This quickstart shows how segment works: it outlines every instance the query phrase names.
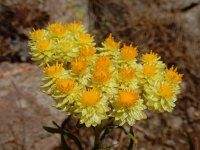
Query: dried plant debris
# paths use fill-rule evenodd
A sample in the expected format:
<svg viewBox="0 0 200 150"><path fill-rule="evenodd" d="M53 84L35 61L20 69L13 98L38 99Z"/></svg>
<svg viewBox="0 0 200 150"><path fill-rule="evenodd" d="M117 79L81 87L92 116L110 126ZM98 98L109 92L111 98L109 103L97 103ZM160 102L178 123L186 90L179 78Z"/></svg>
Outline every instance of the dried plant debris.
<svg viewBox="0 0 200 150"><path fill-rule="evenodd" d="M0 9L0 41L1 45L0 52L0 61L4 61L7 60L12 62L21 61L28 61L29 58L28 53L27 41L28 37L28 31L34 27L34 28L38 28L42 27L49 21L49 17L47 13L36 8L32 7L28 5L25 6L17 5L8 6L0 4ZM37 12L38 13L33 13L33 12Z"/></svg>

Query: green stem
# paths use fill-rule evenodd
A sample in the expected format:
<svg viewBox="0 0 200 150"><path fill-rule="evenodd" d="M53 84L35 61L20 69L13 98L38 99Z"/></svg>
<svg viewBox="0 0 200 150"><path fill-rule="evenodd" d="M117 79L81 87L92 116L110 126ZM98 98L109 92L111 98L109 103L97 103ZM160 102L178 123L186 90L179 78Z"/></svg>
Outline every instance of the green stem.
<svg viewBox="0 0 200 150"><path fill-rule="evenodd" d="M109 118L106 122L103 123L98 126L97 125L94 129L95 135L94 147L93 150L99 150L101 147L101 143L100 139L101 133L106 127L114 121L114 119L113 118Z"/></svg>
<svg viewBox="0 0 200 150"><path fill-rule="evenodd" d="M94 132L95 130L95 137L94 146L93 150L99 150L100 146L101 148L100 136L101 132L102 132L100 127L102 126L100 125L96 127L95 126Z"/></svg>

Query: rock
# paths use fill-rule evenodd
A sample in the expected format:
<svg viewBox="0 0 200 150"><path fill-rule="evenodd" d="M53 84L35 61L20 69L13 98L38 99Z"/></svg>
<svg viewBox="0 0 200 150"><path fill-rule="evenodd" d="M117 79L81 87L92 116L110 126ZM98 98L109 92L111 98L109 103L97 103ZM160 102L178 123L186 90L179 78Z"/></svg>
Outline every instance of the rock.
<svg viewBox="0 0 200 150"><path fill-rule="evenodd" d="M193 120L195 113L195 108L191 106L192 107L187 108L187 110L186 110L188 115L191 121L192 120Z"/></svg>
<svg viewBox="0 0 200 150"><path fill-rule="evenodd" d="M7 150L19 149L40 150L52 150L60 144L59 136L50 134L43 130L43 125L49 126L53 126L51 122L54 120L60 125L62 121L66 116L65 114L60 112L53 107L52 106L53 103L51 98L45 95L40 91L40 87L41 81L40 79L42 74L40 69L34 65L26 64L19 64L1 63L0 66L0 104L0 116L1 120L0 129L0 147Z"/></svg>
<svg viewBox="0 0 200 150"><path fill-rule="evenodd" d="M163 150L163 147L159 145L154 145L152 148L152 150Z"/></svg>
<svg viewBox="0 0 200 150"><path fill-rule="evenodd" d="M169 118L167 118L167 125L172 128L176 130L180 128L182 126L183 122L182 118L178 116L169 116Z"/></svg>
<svg viewBox="0 0 200 150"><path fill-rule="evenodd" d="M166 145L172 147L176 146L176 143L172 140L166 140L165 143Z"/></svg>

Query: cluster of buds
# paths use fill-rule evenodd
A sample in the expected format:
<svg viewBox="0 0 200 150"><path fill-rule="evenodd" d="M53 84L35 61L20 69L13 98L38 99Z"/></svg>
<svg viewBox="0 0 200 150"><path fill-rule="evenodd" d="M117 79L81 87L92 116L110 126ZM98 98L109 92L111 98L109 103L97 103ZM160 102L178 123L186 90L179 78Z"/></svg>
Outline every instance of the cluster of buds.
<svg viewBox="0 0 200 150"><path fill-rule="evenodd" d="M168 69L157 54L151 51L142 55L137 60L138 48L132 45L121 44L121 42L116 42L111 34L102 43L102 47L96 47L95 45L94 38L86 31L81 23L73 23L65 24L57 23L48 25L47 29L43 29L35 30L30 33L30 39L29 44L31 51L32 59L36 61L44 70L44 76L42 79L43 83L42 87L45 93L51 96L55 101L54 106L59 110L70 113L80 120L80 124L85 124L87 127L92 126L96 126L106 119L113 118L116 124L121 126L127 123L131 126L137 121L146 118L145 109L154 110L160 112L171 112L175 106L175 102L180 91L180 85L182 78L182 74L177 73L176 68L172 67Z"/></svg>

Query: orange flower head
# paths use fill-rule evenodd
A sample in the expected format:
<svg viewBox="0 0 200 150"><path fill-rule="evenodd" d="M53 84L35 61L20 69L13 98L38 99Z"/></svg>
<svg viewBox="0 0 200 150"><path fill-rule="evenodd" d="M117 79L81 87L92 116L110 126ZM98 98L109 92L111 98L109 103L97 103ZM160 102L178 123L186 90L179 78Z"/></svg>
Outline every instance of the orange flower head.
<svg viewBox="0 0 200 150"><path fill-rule="evenodd" d="M73 89L75 85L75 81L71 79L57 79L56 82L56 86L58 89L59 90L64 93L67 93Z"/></svg>
<svg viewBox="0 0 200 150"><path fill-rule="evenodd" d="M178 74L177 71L177 69L172 66L170 69L166 69L165 74L166 72L166 78L168 79L173 83L177 83L181 82L183 74L182 76L182 74Z"/></svg>
<svg viewBox="0 0 200 150"><path fill-rule="evenodd" d="M81 55L81 56L86 57L90 57L94 55L95 53L95 48L92 46L83 46L80 51Z"/></svg>
<svg viewBox="0 0 200 150"><path fill-rule="evenodd" d="M61 76L64 68L63 67L63 63L60 64L56 63L55 65L49 66L48 64L48 66L44 68L44 71L46 75L53 78L57 78Z"/></svg>
<svg viewBox="0 0 200 150"><path fill-rule="evenodd" d="M85 59L80 58L76 58L72 63L71 61L71 67L74 72L80 74L84 72L87 67L87 63Z"/></svg>
<svg viewBox="0 0 200 150"><path fill-rule="evenodd" d="M106 38L104 43L106 44L109 50L114 50L119 48L120 46L120 42L115 42L113 37L112 34L108 34L110 35Z"/></svg>
<svg viewBox="0 0 200 150"><path fill-rule="evenodd" d="M111 75L111 74L108 70L102 69L98 68L100 69L95 69L93 73L93 76L94 80L100 83L105 83L106 82L110 79Z"/></svg>
<svg viewBox="0 0 200 150"><path fill-rule="evenodd" d="M51 43L51 41L49 40L39 40L41 41L37 41L36 45L37 49L38 49L42 52L48 50L49 50Z"/></svg>
<svg viewBox="0 0 200 150"><path fill-rule="evenodd" d="M133 77L135 76L135 71L133 69L129 68L122 68L120 74L121 72L121 75L122 79L126 80L130 80L134 78Z"/></svg>
<svg viewBox="0 0 200 150"><path fill-rule="evenodd" d="M128 46L124 45L121 50L121 57L125 60L130 61L134 59L135 59L138 54L137 47L133 47L132 44Z"/></svg>
<svg viewBox="0 0 200 150"><path fill-rule="evenodd" d="M143 67L143 71L144 75L149 76L150 77L155 75L156 73L156 67L154 65L150 64L144 64Z"/></svg>
<svg viewBox="0 0 200 150"><path fill-rule="evenodd" d="M143 62L147 62L148 63L153 62L157 60L158 60L158 55L157 54L152 52L152 51L151 49L150 53L146 53L142 55L142 58L141 58Z"/></svg>
<svg viewBox="0 0 200 150"><path fill-rule="evenodd" d="M81 25L83 24L79 23L71 23L67 25L68 29L69 30L73 32L77 32L81 31Z"/></svg>
<svg viewBox="0 0 200 150"><path fill-rule="evenodd" d="M137 101L140 97L138 92L133 91L119 90L118 97L119 95L118 103L119 101L119 104L125 107L129 107L136 103Z"/></svg>
<svg viewBox="0 0 200 150"><path fill-rule="evenodd" d="M93 89L94 90L91 90L83 92L82 97L81 96L82 101L85 105L91 107L89 106L94 106L96 103L100 101L100 95L98 91Z"/></svg>
<svg viewBox="0 0 200 150"><path fill-rule="evenodd" d="M169 98L173 95L172 88L170 85L165 84L161 84L160 87L160 96L164 97L165 98Z"/></svg>
<svg viewBox="0 0 200 150"><path fill-rule="evenodd" d="M60 23L59 22L57 23L48 25L49 30L54 34L54 35L59 37L64 36L64 35L66 31L66 26L64 26Z"/></svg>
<svg viewBox="0 0 200 150"><path fill-rule="evenodd" d="M109 58L110 57L104 56L99 56L96 61L96 68L107 69L111 66L112 62Z"/></svg>
<svg viewBox="0 0 200 150"><path fill-rule="evenodd" d="M43 29L39 29L37 30L32 30L34 31L30 33L32 39L35 40L39 40L43 38L45 34L45 30Z"/></svg>
<svg viewBox="0 0 200 150"><path fill-rule="evenodd" d="M93 38L90 34L84 33L80 33L79 35L79 39L80 43L84 44L91 43L93 42Z"/></svg>

